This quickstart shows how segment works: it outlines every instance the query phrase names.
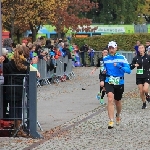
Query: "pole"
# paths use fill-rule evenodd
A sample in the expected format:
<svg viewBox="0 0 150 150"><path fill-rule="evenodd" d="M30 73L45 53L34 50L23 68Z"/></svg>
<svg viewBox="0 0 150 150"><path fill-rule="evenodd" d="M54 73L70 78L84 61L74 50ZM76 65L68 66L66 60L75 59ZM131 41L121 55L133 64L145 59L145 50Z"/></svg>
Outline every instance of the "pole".
<svg viewBox="0 0 150 150"><path fill-rule="evenodd" d="M2 54L2 13L1 15L2 10L1 5L1 0L0 2L0 57ZM0 119L3 118L3 97L2 94L3 96L2 91L2 87L0 84Z"/></svg>
<svg viewBox="0 0 150 150"><path fill-rule="evenodd" d="M2 13L1 15L2 10L1 5L1 0L0 2L0 57L2 54Z"/></svg>

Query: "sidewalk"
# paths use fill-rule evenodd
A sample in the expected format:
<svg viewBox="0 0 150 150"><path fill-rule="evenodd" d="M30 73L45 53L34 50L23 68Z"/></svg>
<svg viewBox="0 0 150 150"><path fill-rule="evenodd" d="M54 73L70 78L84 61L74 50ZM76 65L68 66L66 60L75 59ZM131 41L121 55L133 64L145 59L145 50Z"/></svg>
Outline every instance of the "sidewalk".
<svg viewBox="0 0 150 150"><path fill-rule="evenodd" d="M125 92L127 92L124 96L124 100L122 118L122 124L112 130L108 130L107 127L108 120L107 113L105 106L101 106L95 97L99 89L98 70L91 77L89 74L92 68L82 68L75 68L76 80L69 81L62 83L58 86L54 85L48 86L44 86L38 89L38 120L41 124L44 131L48 131L45 134L47 137L51 135L50 129L55 127L61 125L60 128L66 127L87 117L94 113L96 114L88 119L81 122L75 126L72 126L68 131L63 133L63 134L45 142L39 146L34 149L37 150L46 150L44 149L53 150L79 149L92 150L119 150L150 149L147 147L150 143L149 140L150 134L149 136L150 131L148 127L150 123L149 121L150 117L146 114L150 114L149 105L147 110L141 110L141 102L138 96L137 90L132 90L136 88L135 83L135 71L130 75L126 75L125 78L126 83L125 86ZM13 139L12 137L0 143L0 150L9 150L7 149L16 150L21 150L27 147L40 140L36 140L20 138ZM87 90L82 90L83 87Z"/></svg>

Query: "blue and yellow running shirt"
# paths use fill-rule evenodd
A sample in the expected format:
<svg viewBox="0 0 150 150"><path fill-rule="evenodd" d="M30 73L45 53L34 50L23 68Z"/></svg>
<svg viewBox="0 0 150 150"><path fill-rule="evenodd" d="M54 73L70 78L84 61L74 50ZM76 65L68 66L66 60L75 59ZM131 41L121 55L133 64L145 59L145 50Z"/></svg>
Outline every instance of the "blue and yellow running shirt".
<svg viewBox="0 0 150 150"><path fill-rule="evenodd" d="M124 74L126 73L130 74L131 72L130 66L127 60L123 55L117 53L114 55L110 55L106 56L103 58L104 64L104 71L106 71L106 78L105 82L108 82L109 84L110 77L119 77L119 85L124 84ZM116 63L116 66L114 66L114 63Z"/></svg>

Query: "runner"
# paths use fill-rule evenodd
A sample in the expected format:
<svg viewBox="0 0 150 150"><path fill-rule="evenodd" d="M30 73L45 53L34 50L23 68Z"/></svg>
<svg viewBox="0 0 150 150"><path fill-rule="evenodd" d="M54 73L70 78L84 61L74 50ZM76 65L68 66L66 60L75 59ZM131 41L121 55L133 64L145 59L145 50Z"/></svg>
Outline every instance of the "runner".
<svg viewBox="0 0 150 150"><path fill-rule="evenodd" d="M109 119L110 119L108 126L108 129L112 129L114 126L114 103L115 101L116 109L116 124L119 125L120 123L121 118L120 117L122 107L121 98L122 100L122 95L124 91L124 74L126 73L130 74L131 72L130 67L125 57L122 55L116 53L117 49L117 45L116 42L112 41L108 43L109 55L103 58L104 64L104 68L103 73L106 73L105 86L106 91L108 99L108 107L107 105Z"/></svg>
<svg viewBox="0 0 150 150"><path fill-rule="evenodd" d="M140 94L140 96L142 100L143 104L142 109L145 109L146 107L146 99L149 103L150 101L150 97L148 93L148 90L150 82L150 57L149 55L145 53L145 49L144 45L140 45L138 50L139 50L140 55L138 55L134 57L132 62L130 66L132 70L133 69L136 67L137 67L136 79L136 83L138 86Z"/></svg>
<svg viewBox="0 0 150 150"><path fill-rule="evenodd" d="M104 86L104 82L105 78L104 80L104 75L102 75L102 71L101 70L105 69L104 68L103 57L107 56L108 55L108 51L105 47L105 49L103 49L102 53L102 57L98 59L98 62L96 66L91 73L93 74L96 70L96 68L97 70L99 66L100 67L100 72L99 76L100 82L100 92L98 92L97 96L96 96L99 101L100 99L100 104L104 104L104 99L103 99L105 95L106 92Z"/></svg>

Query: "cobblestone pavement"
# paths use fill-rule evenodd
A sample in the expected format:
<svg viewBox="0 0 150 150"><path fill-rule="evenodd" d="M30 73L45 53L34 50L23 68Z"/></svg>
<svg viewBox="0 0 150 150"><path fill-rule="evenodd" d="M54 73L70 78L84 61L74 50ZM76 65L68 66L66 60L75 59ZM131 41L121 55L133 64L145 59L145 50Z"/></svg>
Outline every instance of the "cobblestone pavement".
<svg viewBox="0 0 150 150"><path fill-rule="evenodd" d="M107 115L106 106L99 106L91 111L78 116L57 127L52 130L47 131L42 135L46 138L42 140L37 139L13 138L0 138L0 150L25 150L29 149L40 150L95 150L149 150L150 140L150 120L149 122L150 116L147 114L150 114L150 104L148 104L148 108L144 110L141 109L142 104L139 98L137 89L130 92L124 93L123 104L122 118L120 126L115 126L114 129L108 130L107 127L108 119ZM84 79L84 82L89 79L87 74L87 79ZM86 74L87 72L83 73Z"/></svg>

